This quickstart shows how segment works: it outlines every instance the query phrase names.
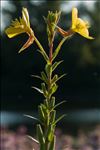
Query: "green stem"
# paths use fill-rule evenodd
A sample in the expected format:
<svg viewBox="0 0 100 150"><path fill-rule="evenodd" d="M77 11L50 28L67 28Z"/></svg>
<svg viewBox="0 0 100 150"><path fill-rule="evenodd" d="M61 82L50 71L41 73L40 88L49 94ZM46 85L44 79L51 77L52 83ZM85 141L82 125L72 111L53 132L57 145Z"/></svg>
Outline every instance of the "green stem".
<svg viewBox="0 0 100 150"><path fill-rule="evenodd" d="M52 65L52 61L53 49L53 44L55 32L52 37L51 44L50 42L49 49L50 47L49 54L49 61L51 64ZM48 80L48 93L49 93L51 86L52 73L50 72L49 71ZM49 143L48 139L46 139L45 144L45 150L49 150L49 146L50 142ZM50 120L51 113L50 112L48 116L47 114L47 121L49 119ZM44 132L48 132L47 131L49 127L50 123L49 124L48 126L47 124L47 129L45 129L46 131ZM48 100L49 102L51 98L48 98ZM52 67L52 66L51 66L51 67Z"/></svg>

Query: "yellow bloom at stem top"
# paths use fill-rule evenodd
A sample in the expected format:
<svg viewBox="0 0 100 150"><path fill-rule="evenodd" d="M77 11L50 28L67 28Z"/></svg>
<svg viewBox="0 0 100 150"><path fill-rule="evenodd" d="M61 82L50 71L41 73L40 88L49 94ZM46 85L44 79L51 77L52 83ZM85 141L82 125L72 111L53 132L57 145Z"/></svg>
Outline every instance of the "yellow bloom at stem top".
<svg viewBox="0 0 100 150"><path fill-rule="evenodd" d="M29 37L27 41L19 51L19 53L30 46L33 42L34 40L34 35L33 31L30 26L29 16L27 8L22 8L22 19L20 16L19 20L17 19L16 18L13 22L12 20L11 26L6 29L5 32L9 38L12 38L22 33L27 33Z"/></svg>
<svg viewBox="0 0 100 150"><path fill-rule="evenodd" d="M89 36L89 31L88 30L89 26L88 22L83 21L82 19L78 18L78 12L77 8L73 8L72 11L72 23L71 28L67 31L66 31L61 28L57 26L56 27L58 31L59 33L60 31L60 34L64 37L69 37L73 35L75 33L77 33L84 37L88 39L95 39L93 37Z"/></svg>
<svg viewBox="0 0 100 150"><path fill-rule="evenodd" d="M73 8L72 11L72 24L71 29L72 31L77 33L84 37L89 39L93 39L93 37L89 36L89 30L88 32L89 24L88 23L79 18L78 17L78 12L77 8Z"/></svg>

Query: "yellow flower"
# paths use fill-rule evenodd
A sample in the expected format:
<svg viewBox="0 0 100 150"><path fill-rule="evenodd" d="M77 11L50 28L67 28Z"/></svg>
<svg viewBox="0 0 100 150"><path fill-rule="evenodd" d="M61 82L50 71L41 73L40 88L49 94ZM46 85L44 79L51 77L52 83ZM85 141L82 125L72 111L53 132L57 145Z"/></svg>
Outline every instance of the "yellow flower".
<svg viewBox="0 0 100 150"><path fill-rule="evenodd" d="M22 8L22 19L20 16L19 20L17 19L16 18L13 22L12 20L11 26L6 29L5 31L8 37L11 38L12 38L22 33L27 33L29 37L27 41L19 51L19 53L30 46L33 42L34 40L34 34L30 26L29 16L27 8Z"/></svg>
<svg viewBox="0 0 100 150"><path fill-rule="evenodd" d="M89 24L88 23L79 18L78 17L78 12L77 8L73 8L72 11L72 24L71 29L72 31L77 33L81 35L86 38L91 39L93 39L93 37L89 36L89 30L88 32Z"/></svg>

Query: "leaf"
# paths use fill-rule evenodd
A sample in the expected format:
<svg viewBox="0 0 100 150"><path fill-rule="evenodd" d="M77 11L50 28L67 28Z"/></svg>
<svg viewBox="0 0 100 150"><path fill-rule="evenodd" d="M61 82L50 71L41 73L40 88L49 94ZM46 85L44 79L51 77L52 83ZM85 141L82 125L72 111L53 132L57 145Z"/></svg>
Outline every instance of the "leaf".
<svg viewBox="0 0 100 150"><path fill-rule="evenodd" d="M32 88L33 88L39 92L39 93L43 94L43 91L40 89L36 87L32 86Z"/></svg>
<svg viewBox="0 0 100 150"><path fill-rule="evenodd" d="M49 103L47 99L44 100L44 105L48 108Z"/></svg>
<svg viewBox="0 0 100 150"><path fill-rule="evenodd" d="M27 135L26 136L37 144L39 144L39 141L38 141L31 136Z"/></svg>
<svg viewBox="0 0 100 150"><path fill-rule="evenodd" d="M56 82L65 76L67 75L65 74L63 74L59 77L58 78L56 81Z"/></svg>
<svg viewBox="0 0 100 150"><path fill-rule="evenodd" d="M45 83L41 83L42 90L45 97L46 97L48 93L46 88Z"/></svg>
<svg viewBox="0 0 100 150"><path fill-rule="evenodd" d="M59 77L55 79L57 80L54 80L55 83L65 76L67 74L64 74Z"/></svg>
<svg viewBox="0 0 100 150"><path fill-rule="evenodd" d="M42 80L42 78L40 76L36 75L31 75L31 77L34 77Z"/></svg>
<svg viewBox="0 0 100 150"><path fill-rule="evenodd" d="M53 108L49 111L51 112L57 107L62 104L66 102L67 101L62 101L57 104L53 106L55 107L51 107Z"/></svg>
<svg viewBox="0 0 100 150"><path fill-rule="evenodd" d="M49 150L55 150L56 137L55 135L50 143L50 145Z"/></svg>
<svg viewBox="0 0 100 150"><path fill-rule="evenodd" d="M54 109L51 113L50 121L52 125L54 123L56 115L56 111Z"/></svg>
<svg viewBox="0 0 100 150"><path fill-rule="evenodd" d="M52 71L54 71L57 67L59 65L64 61L62 60L58 62L55 62L52 66Z"/></svg>
<svg viewBox="0 0 100 150"><path fill-rule="evenodd" d="M48 77L49 77L50 74L51 76L52 72L52 64L48 62L45 67L45 71Z"/></svg>
<svg viewBox="0 0 100 150"><path fill-rule="evenodd" d="M38 106L38 111L40 118L41 122L44 122L45 118L45 117L42 106Z"/></svg>
<svg viewBox="0 0 100 150"><path fill-rule="evenodd" d="M54 75L53 79L51 81L52 86L57 80L58 79L58 75Z"/></svg>
<svg viewBox="0 0 100 150"><path fill-rule="evenodd" d="M46 61L47 63L49 60L48 56L45 51L38 50L38 52L40 52Z"/></svg>
<svg viewBox="0 0 100 150"><path fill-rule="evenodd" d="M66 114L64 114L58 118L54 123L54 125L58 123L56 122L58 122L66 116Z"/></svg>
<svg viewBox="0 0 100 150"><path fill-rule="evenodd" d="M49 94L50 92L50 95L54 94L58 88L58 85L57 84L53 84L53 86L51 88Z"/></svg>
<svg viewBox="0 0 100 150"><path fill-rule="evenodd" d="M48 84L48 80L46 75L42 70L41 74L42 80L47 84Z"/></svg>
<svg viewBox="0 0 100 150"><path fill-rule="evenodd" d="M47 137L49 142L51 142L53 138L54 134L54 128L52 124L49 124L47 131L46 137Z"/></svg>
<svg viewBox="0 0 100 150"><path fill-rule="evenodd" d="M60 105L66 102L67 101L62 101L60 102L53 107L53 109L54 109Z"/></svg>
<svg viewBox="0 0 100 150"><path fill-rule="evenodd" d="M43 133L43 131L40 124L38 124L37 127L37 132L38 138L40 145L44 145L45 141Z"/></svg>
<svg viewBox="0 0 100 150"><path fill-rule="evenodd" d="M41 121L37 118L30 115L24 114L24 116L32 119L36 120L40 122Z"/></svg>
<svg viewBox="0 0 100 150"><path fill-rule="evenodd" d="M52 109L55 105L55 97L53 96L49 102L49 107Z"/></svg>
<svg viewBox="0 0 100 150"><path fill-rule="evenodd" d="M55 59L59 52L61 48L61 47L68 37L64 37L59 44L53 54L52 62L54 59Z"/></svg>

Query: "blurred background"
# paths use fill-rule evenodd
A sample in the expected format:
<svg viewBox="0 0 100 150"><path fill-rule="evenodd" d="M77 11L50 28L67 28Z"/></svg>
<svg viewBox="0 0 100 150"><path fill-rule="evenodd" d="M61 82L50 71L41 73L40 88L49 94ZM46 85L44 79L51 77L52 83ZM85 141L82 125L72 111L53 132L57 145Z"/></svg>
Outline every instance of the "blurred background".
<svg viewBox="0 0 100 150"><path fill-rule="evenodd" d="M11 0L4 1L2 0L0 9L1 15L1 82L1 130L5 138L10 137L17 135L22 135L28 133L32 135L35 135L36 122L33 120L25 118L22 114L27 114L32 115L38 117L37 110L39 104L43 101L43 97L36 91L31 88L32 85L40 87L40 82L36 79L31 77L32 74L40 74L44 67L45 63L42 58L42 57L37 51L38 47L34 44L24 51L24 53L18 54L18 51L27 39L27 35L23 34L14 38L10 39L5 35L4 31L10 24L12 19L18 18L21 14L22 7L27 7L30 17L31 25L36 35L39 40L43 45L48 52L48 44L46 32L46 25L43 16L47 17L48 10L61 10L61 17L59 22L59 26L66 30L71 26L71 11L73 7L77 7L79 11L79 17L89 21L91 26L90 30L90 35L94 37L94 40L88 40L84 38L77 34L70 39L63 45L62 49L59 54L57 60L65 60L59 67L56 72L60 74L63 73L67 73L67 76L62 79L59 83L59 88L56 94L55 93L57 103L63 100L67 100L65 104L60 106L57 110L59 115L64 113L68 115L58 124L56 132L59 140L66 144L66 140L69 145L70 149L65 150L72 150L71 148L74 144L74 149L78 149L82 140L84 141L81 150L100 150L99 144L100 142L100 1L61 1L57 0L53 1L46 0L42 1L35 1L31 0L25 1L9 1ZM61 37L58 33L55 38L55 48L61 39ZM11 150L11 148L4 149L4 144L3 142L2 146L2 150ZM13 147L12 150L18 150ZM59 139L60 136L63 139ZM79 143L74 141L80 141ZM83 138L81 141L79 139ZM25 148L20 149L25 150ZM59 150L59 147L56 149ZM3 138L2 141L4 142Z"/></svg>

